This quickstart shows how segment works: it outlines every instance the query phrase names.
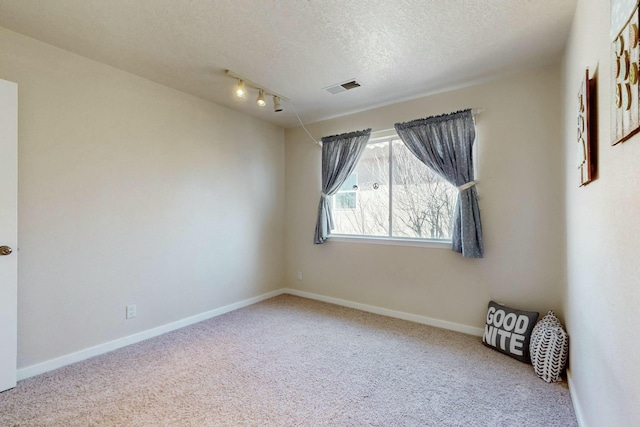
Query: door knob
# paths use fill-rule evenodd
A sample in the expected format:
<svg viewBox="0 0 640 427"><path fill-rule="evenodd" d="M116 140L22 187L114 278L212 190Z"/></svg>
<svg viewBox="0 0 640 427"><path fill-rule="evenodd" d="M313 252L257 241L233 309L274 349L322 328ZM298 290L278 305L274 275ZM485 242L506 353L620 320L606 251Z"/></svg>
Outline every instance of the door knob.
<svg viewBox="0 0 640 427"><path fill-rule="evenodd" d="M8 255L12 253L12 248L8 246L0 246L0 256L4 256Z"/></svg>

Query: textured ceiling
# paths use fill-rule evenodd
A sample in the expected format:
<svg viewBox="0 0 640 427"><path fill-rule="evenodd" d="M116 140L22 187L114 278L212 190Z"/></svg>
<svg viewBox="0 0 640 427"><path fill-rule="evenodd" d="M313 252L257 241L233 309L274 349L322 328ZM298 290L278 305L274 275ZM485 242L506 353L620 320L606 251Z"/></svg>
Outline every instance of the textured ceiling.
<svg viewBox="0 0 640 427"><path fill-rule="evenodd" d="M478 82L558 61L567 39L576 0L197 0L0 0L0 26L4 27L61 48L279 125L290 127L298 123L293 106L304 122L316 121ZM274 113L271 102L264 108L256 107L254 94L242 102L232 96L234 81L225 75L224 69L229 69L290 99L281 113ZM362 87L333 95L322 89L353 78L361 82Z"/></svg>

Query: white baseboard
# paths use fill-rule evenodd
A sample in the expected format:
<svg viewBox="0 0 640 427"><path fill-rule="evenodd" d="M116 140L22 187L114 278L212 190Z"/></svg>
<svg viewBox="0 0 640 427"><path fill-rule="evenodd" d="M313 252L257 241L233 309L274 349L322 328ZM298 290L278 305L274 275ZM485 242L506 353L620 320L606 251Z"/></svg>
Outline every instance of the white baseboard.
<svg viewBox="0 0 640 427"><path fill-rule="evenodd" d="M581 427L585 427L588 425L584 422L584 418L580 403L577 395L575 389L571 370L567 367L566 374L567 372L567 377L571 399L576 417L578 425Z"/></svg>
<svg viewBox="0 0 640 427"><path fill-rule="evenodd" d="M224 314L256 303L279 295L285 292L281 289L270 292L232 304L218 308L155 328L137 333L129 336L108 342L40 363L23 368L17 370L17 377L18 381L60 368L67 365L81 361L151 338Z"/></svg>
<svg viewBox="0 0 640 427"><path fill-rule="evenodd" d="M316 300L372 313L409 321L459 332L471 335L482 336L485 331L481 328L456 323L423 316L364 304L355 302L292 289L288 288L283 288L282 293L288 294Z"/></svg>
<svg viewBox="0 0 640 427"><path fill-rule="evenodd" d="M363 311L441 328L478 336L483 336L483 329L466 325L445 321L424 316L407 313L316 294L288 288L283 288L209 311L142 332L101 344L53 359L23 368L17 370L18 381L51 371L73 363L81 361L151 338L233 311L285 293L305 298L316 300Z"/></svg>

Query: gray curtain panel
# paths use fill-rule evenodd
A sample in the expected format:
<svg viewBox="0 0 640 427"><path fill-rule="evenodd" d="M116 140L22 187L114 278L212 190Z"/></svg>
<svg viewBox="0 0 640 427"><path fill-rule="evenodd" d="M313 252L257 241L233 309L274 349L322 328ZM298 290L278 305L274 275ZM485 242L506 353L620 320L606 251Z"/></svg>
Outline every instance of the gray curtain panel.
<svg viewBox="0 0 640 427"><path fill-rule="evenodd" d="M321 244L325 242L333 227L331 208L328 197L336 193L355 168L365 149L371 133L371 129L327 137L322 138L322 193L318 209L318 213L314 239L314 244Z"/></svg>
<svg viewBox="0 0 640 427"><path fill-rule="evenodd" d="M474 176L472 157L472 148L475 138L475 127L471 109L450 114L415 120L410 122L395 124L396 131L409 150L421 161L450 183L458 188L459 197L454 216L454 223L452 233L452 250L462 253L464 257L483 258L483 242L481 221Z"/></svg>

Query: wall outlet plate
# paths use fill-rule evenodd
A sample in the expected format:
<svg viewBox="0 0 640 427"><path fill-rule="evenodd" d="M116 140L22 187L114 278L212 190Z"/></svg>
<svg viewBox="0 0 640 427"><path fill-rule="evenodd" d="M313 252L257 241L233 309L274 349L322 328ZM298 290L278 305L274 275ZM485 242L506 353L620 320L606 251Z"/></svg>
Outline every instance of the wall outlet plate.
<svg viewBox="0 0 640 427"><path fill-rule="evenodd" d="M134 304L126 306L126 319L136 318L137 312L136 305Z"/></svg>

